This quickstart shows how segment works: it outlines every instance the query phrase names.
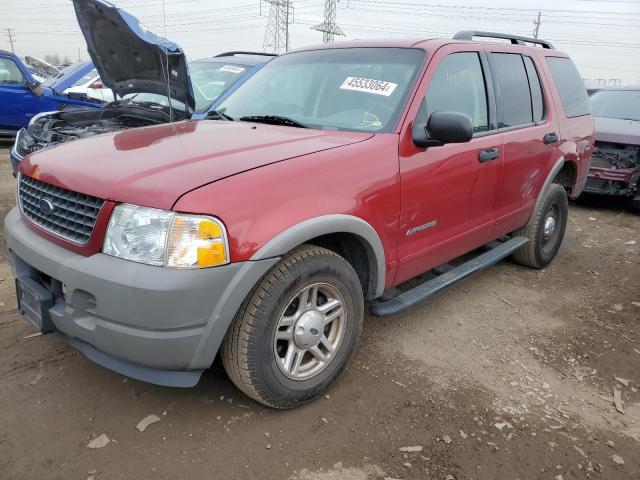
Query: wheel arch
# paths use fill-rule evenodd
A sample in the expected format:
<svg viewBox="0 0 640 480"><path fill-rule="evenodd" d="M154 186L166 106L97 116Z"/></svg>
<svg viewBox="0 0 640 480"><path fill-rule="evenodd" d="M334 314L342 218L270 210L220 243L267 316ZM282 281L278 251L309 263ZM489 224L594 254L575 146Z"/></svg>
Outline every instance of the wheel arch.
<svg viewBox="0 0 640 480"><path fill-rule="evenodd" d="M531 215L528 221L530 221L532 217L538 209L544 198L545 193L550 185L554 182L557 176L562 169L565 163L564 155L556 161L551 169L547 175L543 184L540 190L539 190L535 205L531 213Z"/></svg>
<svg viewBox="0 0 640 480"><path fill-rule="evenodd" d="M559 170L556 173L552 182L560 185L565 188L568 194L575 195L576 186L578 171L577 165L573 161L567 160L568 161L563 161L563 163Z"/></svg>
<svg viewBox="0 0 640 480"><path fill-rule="evenodd" d="M275 237L262 247L252 256L250 260L262 260L283 255L301 244L308 243L327 248L341 255L353 266L361 281L366 298L375 298L381 295L384 290L385 278L385 256L382 243L375 229L363 219L350 215L336 214L321 216L306 220L290 227Z"/></svg>

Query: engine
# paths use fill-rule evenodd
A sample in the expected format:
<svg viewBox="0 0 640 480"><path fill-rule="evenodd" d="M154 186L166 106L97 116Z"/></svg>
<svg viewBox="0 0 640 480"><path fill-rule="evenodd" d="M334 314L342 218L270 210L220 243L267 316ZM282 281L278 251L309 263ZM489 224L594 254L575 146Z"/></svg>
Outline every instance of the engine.
<svg viewBox="0 0 640 480"><path fill-rule="evenodd" d="M120 101L109 104L102 109L84 108L71 109L40 115L31 123L27 129L20 132L16 140L16 150L22 156L60 143L110 132L158 124L169 123L171 118L167 108L163 106L154 104L138 104L124 101ZM182 120L185 116L174 110L173 120Z"/></svg>

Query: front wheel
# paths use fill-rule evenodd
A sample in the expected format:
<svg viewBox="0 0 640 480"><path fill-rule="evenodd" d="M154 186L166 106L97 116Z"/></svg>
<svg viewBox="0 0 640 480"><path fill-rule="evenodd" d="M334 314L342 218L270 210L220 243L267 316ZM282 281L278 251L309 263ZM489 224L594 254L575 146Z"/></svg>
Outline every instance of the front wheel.
<svg viewBox="0 0 640 480"><path fill-rule="evenodd" d="M256 401L275 408L291 408L316 398L325 391L345 367L356 346L361 331L364 305L362 287L356 273L347 261L330 250L310 245L303 245L283 257L251 292L241 307L224 339L221 352L222 361L230 378L237 387Z"/></svg>
<svg viewBox="0 0 640 480"><path fill-rule="evenodd" d="M542 200L533 214L528 224L515 232L514 236L524 236L530 240L527 244L513 254L513 260L522 265L540 269L548 265L555 257L562 243L568 219L568 201L566 191L561 185L551 184L545 192Z"/></svg>

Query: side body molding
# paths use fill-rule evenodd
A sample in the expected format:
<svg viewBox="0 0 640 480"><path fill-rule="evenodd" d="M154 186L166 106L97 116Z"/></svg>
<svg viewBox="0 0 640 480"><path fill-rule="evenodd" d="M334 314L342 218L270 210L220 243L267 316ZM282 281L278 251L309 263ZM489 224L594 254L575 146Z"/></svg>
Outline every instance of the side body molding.
<svg viewBox="0 0 640 480"><path fill-rule="evenodd" d="M357 216L339 214L316 217L302 222L289 228L271 240L256 252L252 257L252 261L268 259L281 256L297 246L319 236L335 233L349 233L357 236L364 241L365 246L369 251L369 260L371 276L370 295L367 297L374 298L379 297L384 292L385 276L385 255L382 243L375 229L367 222Z"/></svg>

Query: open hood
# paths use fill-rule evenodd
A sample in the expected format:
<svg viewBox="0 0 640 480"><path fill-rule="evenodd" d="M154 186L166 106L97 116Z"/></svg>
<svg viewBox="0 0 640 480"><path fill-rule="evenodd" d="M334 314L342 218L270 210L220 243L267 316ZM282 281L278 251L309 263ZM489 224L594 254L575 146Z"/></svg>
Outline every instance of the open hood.
<svg viewBox="0 0 640 480"><path fill-rule="evenodd" d="M195 103L187 67L186 56L179 46L149 31L133 16L109 3L101 0L73 0L74 6L79 24L87 43L88 52L99 74L104 85L112 89L120 97L132 93L150 93L167 96L168 91L171 98L185 105L189 113L193 111Z"/></svg>
<svg viewBox="0 0 640 480"><path fill-rule="evenodd" d="M46 78L50 78L55 76L60 73L60 70L56 67L42 60L35 57L29 56L25 56L25 63L30 66L36 69L36 70L40 76Z"/></svg>

